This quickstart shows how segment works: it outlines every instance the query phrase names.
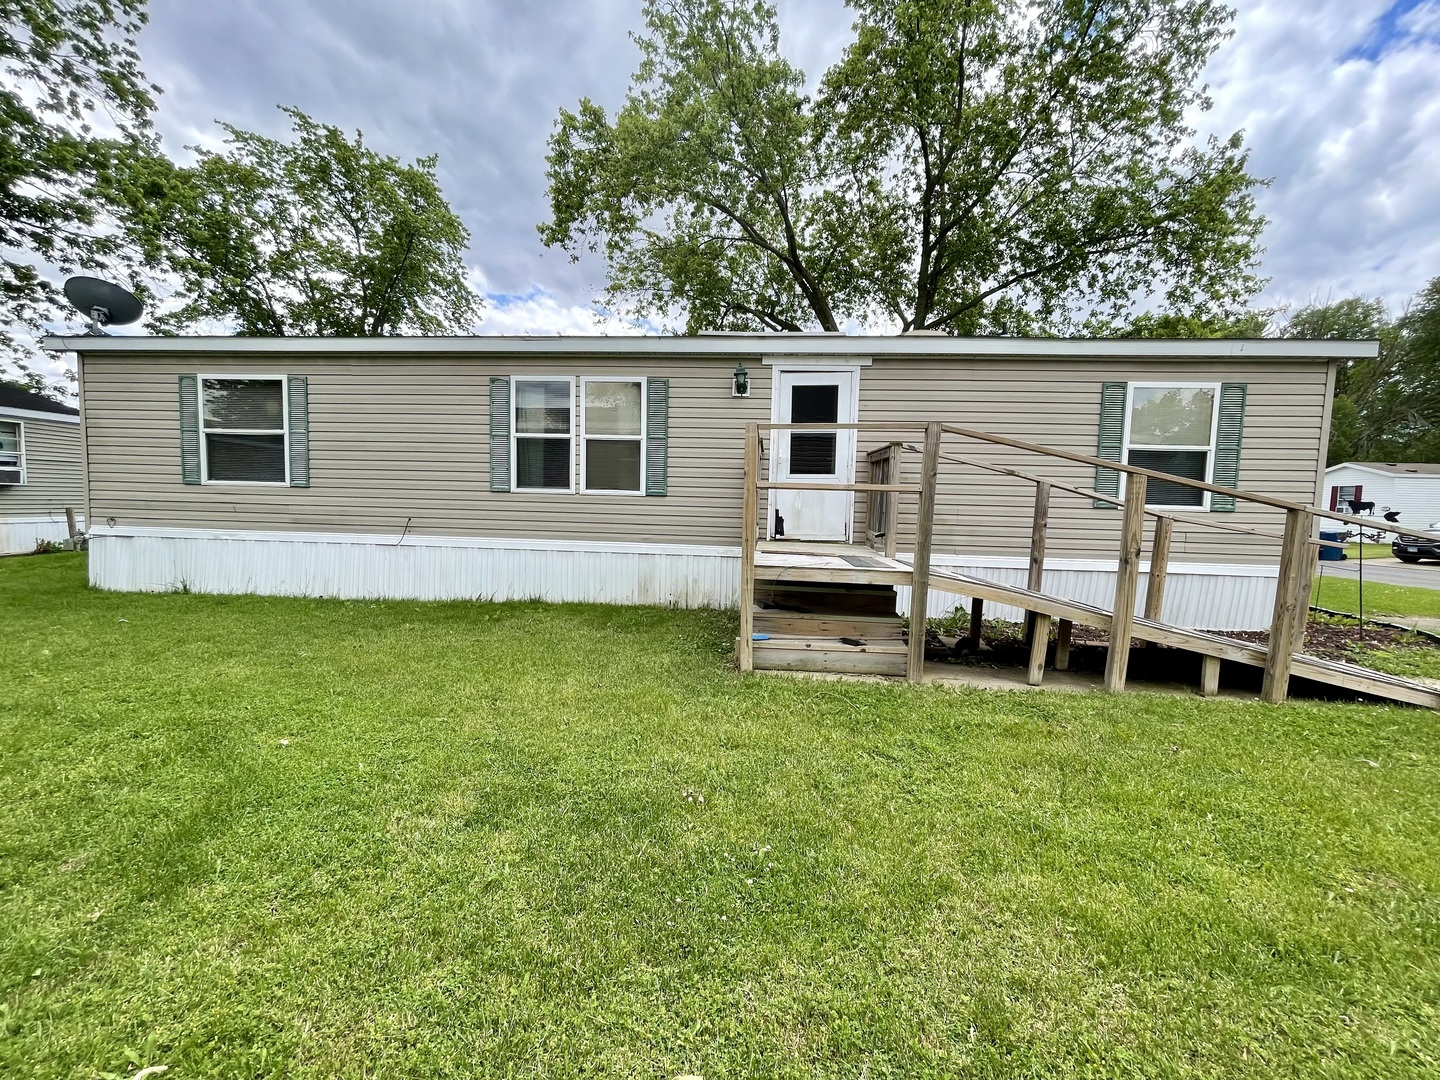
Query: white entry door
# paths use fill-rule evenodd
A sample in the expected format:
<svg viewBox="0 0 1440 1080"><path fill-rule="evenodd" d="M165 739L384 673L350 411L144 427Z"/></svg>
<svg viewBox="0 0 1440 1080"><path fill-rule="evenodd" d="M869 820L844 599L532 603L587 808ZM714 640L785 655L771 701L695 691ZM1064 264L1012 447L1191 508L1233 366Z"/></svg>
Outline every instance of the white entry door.
<svg viewBox="0 0 1440 1080"><path fill-rule="evenodd" d="M780 369L775 376L772 414L776 423L855 423L858 371L854 369L830 371ZM854 483L856 432L850 431L774 431L770 473L771 481L792 480L808 483ZM854 512L854 492L770 490L767 533L773 539L850 541Z"/></svg>

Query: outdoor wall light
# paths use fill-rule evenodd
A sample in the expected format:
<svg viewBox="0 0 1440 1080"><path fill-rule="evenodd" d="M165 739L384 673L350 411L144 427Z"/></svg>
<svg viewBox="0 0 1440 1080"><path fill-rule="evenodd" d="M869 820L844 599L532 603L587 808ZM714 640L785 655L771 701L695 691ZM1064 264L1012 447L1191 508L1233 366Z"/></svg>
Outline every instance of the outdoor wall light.
<svg viewBox="0 0 1440 1080"><path fill-rule="evenodd" d="M742 361L738 363L733 375L733 391L732 396L741 397L748 397L750 392L749 374Z"/></svg>

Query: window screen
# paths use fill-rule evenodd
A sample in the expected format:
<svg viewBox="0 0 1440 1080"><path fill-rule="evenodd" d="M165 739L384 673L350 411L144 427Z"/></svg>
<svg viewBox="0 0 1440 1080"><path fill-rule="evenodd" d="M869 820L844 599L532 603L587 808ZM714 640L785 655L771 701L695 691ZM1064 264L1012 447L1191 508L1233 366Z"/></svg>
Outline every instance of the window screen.
<svg viewBox="0 0 1440 1080"><path fill-rule="evenodd" d="M571 490L573 476L572 379L516 379L514 394L515 484L517 489L546 490Z"/></svg>
<svg viewBox="0 0 1440 1080"><path fill-rule="evenodd" d="M19 468L21 463L20 425L15 422L0 421L0 467L9 468Z"/></svg>
<svg viewBox="0 0 1440 1080"><path fill-rule="evenodd" d="M282 483L287 481L285 394L283 382L278 379L203 379L201 383L201 427L203 431L207 480L227 482Z"/></svg>
<svg viewBox="0 0 1440 1080"><path fill-rule="evenodd" d="M790 437L790 472L792 476L813 475L834 475L836 471L837 432L791 432ZM833 423L838 421L839 385L833 384L796 385L791 388L791 423Z"/></svg>
<svg viewBox="0 0 1440 1080"><path fill-rule="evenodd" d="M583 384L584 465L584 487L586 491L641 492L643 485L642 451L644 430L645 384L640 380L584 379Z"/></svg>
<svg viewBox="0 0 1440 1080"><path fill-rule="evenodd" d="M1213 448L1216 390L1211 387L1150 386L1135 384L1130 387L1127 464L1202 482L1209 482ZM1147 505L1173 507L1202 507L1206 505L1206 492L1182 484L1151 478L1147 486Z"/></svg>

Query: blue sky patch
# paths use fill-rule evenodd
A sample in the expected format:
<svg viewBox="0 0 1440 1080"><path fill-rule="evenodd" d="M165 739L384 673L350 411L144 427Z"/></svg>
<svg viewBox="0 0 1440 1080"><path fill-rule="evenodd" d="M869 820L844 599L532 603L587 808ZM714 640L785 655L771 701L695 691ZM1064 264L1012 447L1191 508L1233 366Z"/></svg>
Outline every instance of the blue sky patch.
<svg viewBox="0 0 1440 1080"><path fill-rule="evenodd" d="M1402 44L1423 37L1406 26L1406 16L1417 9L1426 7L1432 0L1394 0L1386 11L1372 23L1367 40L1344 53L1343 60L1361 59L1372 62L1378 61L1385 53Z"/></svg>

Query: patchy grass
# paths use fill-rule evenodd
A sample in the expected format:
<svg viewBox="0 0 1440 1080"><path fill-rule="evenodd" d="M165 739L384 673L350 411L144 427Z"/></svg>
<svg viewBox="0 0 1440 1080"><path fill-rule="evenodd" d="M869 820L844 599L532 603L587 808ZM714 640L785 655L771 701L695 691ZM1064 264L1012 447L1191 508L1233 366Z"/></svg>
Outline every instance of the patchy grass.
<svg viewBox="0 0 1440 1080"><path fill-rule="evenodd" d="M1365 615L1440 617L1440 566L1436 566L1436 589L1393 585L1367 580L1364 585ZM1321 579L1317 575L1312 600L1313 604L1336 611L1357 613L1359 609L1359 582L1353 578L1327 574Z"/></svg>
<svg viewBox="0 0 1440 1080"><path fill-rule="evenodd" d="M708 1077L1423 1076L1440 1066L1440 730L1430 714L1396 708L1025 693L1011 695L737 676L726 660L733 623L726 614L576 606L338 602L88 592L78 555L0 562L0 1075L87 1078L165 1063L174 1077L704 1076Z"/></svg>
<svg viewBox="0 0 1440 1080"><path fill-rule="evenodd" d="M1405 677L1433 680L1440 680L1440 648L1435 648L1432 643L1416 638L1415 647L1375 650L1356 650L1355 657L1357 662L1378 670Z"/></svg>

